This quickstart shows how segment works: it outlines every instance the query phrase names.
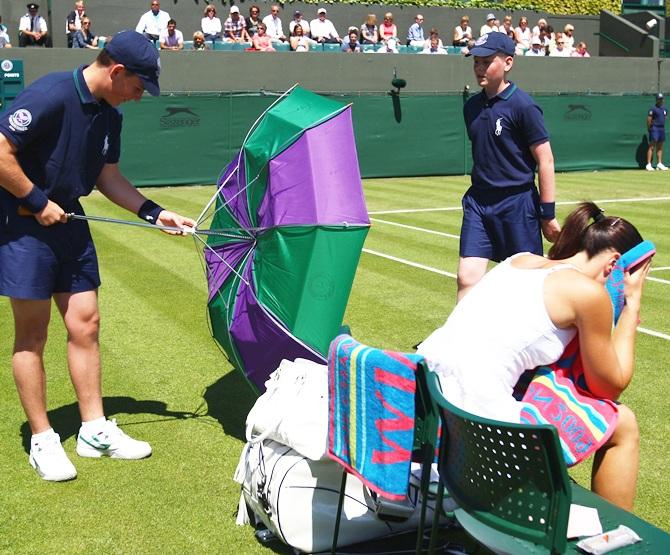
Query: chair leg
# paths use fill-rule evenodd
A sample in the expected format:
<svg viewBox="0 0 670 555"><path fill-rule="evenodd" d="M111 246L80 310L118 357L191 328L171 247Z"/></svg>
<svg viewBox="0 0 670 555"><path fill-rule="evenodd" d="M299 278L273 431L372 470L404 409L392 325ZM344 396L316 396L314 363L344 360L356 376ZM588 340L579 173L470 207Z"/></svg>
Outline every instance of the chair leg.
<svg viewBox="0 0 670 555"><path fill-rule="evenodd" d="M415 551L417 555L422 554L423 544L423 537L425 526L425 522L427 507L427 501L430 485L430 480L432 460L434 448L431 444L424 444L422 447L422 458L421 477L419 493L420 513L420 518L417 533L417 538Z"/></svg>
<svg viewBox="0 0 670 555"><path fill-rule="evenodd" d="M347 471L343 469L337 513L336 518L332 544L331 549L331 555L335 555L336 553L341 517L345 495L347 476Z"/></svg>
<svg viewBox="0 0 670 555"><path fill-rule="evenodd" d="M444 486L441 480L438 483L438 487L433 518L428 551L428 555L435 553L435 545L439 528L439 520L442 512L442 508L444 493Z"/></svg>

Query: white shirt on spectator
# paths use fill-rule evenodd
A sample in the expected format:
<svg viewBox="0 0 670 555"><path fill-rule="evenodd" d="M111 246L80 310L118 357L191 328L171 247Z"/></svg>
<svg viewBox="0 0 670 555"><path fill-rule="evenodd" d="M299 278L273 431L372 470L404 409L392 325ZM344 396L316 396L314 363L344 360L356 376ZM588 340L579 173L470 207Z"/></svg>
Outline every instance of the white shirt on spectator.
<svg viewBox="0 0 670 555"><path fill-rule="evenodd" d="M481 25L479 37L492 32L498 32L499 28L495 26L490 26L487 24Z"/></svg>
<svg viewBox="0 0 670 555"><path fill-rule="evenodd" d="M277 16L276 18L273 14L269 14L263 18L262 22L266 25L266 33L270 38L274 40L278 40L285 36L283 32L281 19Z"/></svg>
<svg viewBox="0 0 670 555"><path fill-rule="evenodd" d="M34 25L31 25L33 19L28 13L20 18L19 27L19 31L30 31L34 32L47 33L48 31L46 20L40 15L36 15L35 18Z"/></svg>
<svg viewBox="0 0 670 555"><path fill-rule="evenodd" d="M8 45L11 47L11 45L9 37L5 32L0 30L0 48L3 48Z"/></svg>
<svg viewBox="0 0 670 555"><path fill-rule="evenodd" d="M549 56L552 57L570 57L571 55L571 49L565 47L561 50L557 49L559 48L554 48L554 49L550 51Z"/></svg>
<svg viewBox="0 0 670 555"><path fill-rule="evenodd" d="M326 39L339 39L339 35L335 28L333 23L328 18L323 21L317 18L310 22L310 26L312 38L317 39L322 37Z"/></svg>
<svg viewBox="0 0 670 555"><path fill-rule="evenodd" d="M201 21L201 29L204 35L220 35L222 32L222 24L220 18L216 17L211 18L207 17L203 17Z"/></svg>
<svg viewBox="0 0 670 555"><path fill-rule="evenodd" d="M300 24L301 27L305 36L310 36L311 31L310 29L310 25L308 21L304 19L297 21L294 18L289 24L289 33L292 34L296 24Z"/></svg>
<svg viewBox="0 0 670 555"><path fill-rule="evenodd" d="M137 32L160 36L163 32L167 30L167 23L171 18L168 12L161 10L155 15L150 9L149 11L142 15L136 27Z"/></svg>

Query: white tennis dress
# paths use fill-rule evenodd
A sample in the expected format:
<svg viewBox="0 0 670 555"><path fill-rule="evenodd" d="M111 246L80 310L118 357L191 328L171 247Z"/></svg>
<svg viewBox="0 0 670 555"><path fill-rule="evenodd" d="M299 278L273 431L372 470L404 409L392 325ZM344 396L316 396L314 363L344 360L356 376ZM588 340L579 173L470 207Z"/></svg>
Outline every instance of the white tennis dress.
<svg viewBox="0 0 670 555"><path fill-rule="evenodd" d="M469 291L457 305L443 326L434 331L418 348L418 352L426 358L429 368L439 374L443 391L447 399L458 407L477 415L510 422L519 422L520 405L512 396L513 388L524 371L557 361L576 333L576 328L561 329L556 327L549 317L544 302L543 291L545 278L553 272L568 269L575 269L573 265L562 264L543 269L522 269L513 267L511 261L522 253L505 260L486 274L482 280Z"/></svg>

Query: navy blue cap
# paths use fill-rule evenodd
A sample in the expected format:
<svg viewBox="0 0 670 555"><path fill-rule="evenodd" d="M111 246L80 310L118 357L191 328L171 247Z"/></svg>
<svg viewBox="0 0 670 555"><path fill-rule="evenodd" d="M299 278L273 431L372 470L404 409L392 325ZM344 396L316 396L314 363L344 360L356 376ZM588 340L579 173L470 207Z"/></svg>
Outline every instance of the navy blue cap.
<svg viewBox="0 0 670 555"><path fill-rule="evenodd" d="M472 55L482 57L487 57L497 53L503 53L510 56L514 56L515 52L515 45L512 39L504 33L498 32L492 32L481 36L475 43L475 44L469 51L468 56Z"/></svg>
<svg viewBox="0 0 670 555"><path fill-rule="evenodd" d="M105 45L105 50L114 61L124 65L126 69L137 75L142 81L146 90L153 96L158 96L160 92L158 79L160 72L160 61L158 52L152 42L143 35L133 30L124 30L114 35L109 43Z"/></svg>

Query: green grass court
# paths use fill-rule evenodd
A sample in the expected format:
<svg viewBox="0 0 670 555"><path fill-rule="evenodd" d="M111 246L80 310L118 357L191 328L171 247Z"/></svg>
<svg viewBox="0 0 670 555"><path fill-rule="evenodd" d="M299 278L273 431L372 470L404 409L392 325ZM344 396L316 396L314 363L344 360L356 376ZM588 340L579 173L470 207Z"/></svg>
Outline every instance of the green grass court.
<svg viewBox="0 0 670 555"><path fill-rule="evenodd" d="M11 376L12 322L8 300L0 297L0 446L0 553L271 553L255 542L251 528L234 525L239 491L232 477L243 443L245 417L255 398L250 389L224 358L210 336L206 320L206 287L204 275L192 238L172 238L156 231L102 223L91 223L100 259L103 286L100 290L104 395L106 410L128 433L152 443L154 454L148 461L84 460L74 454L79 418L66 367L64 330L55 310L46 355L50 416L80 474L76 481L58 484L42 482L28 463L25 449L30 437ZM373 224L362 257L345 319L359 340L380 347L406 351L444 321L454 303L461 196L470 180L467 176L366 180L364 189ZM629 218L658 249L644 299L635 378L622 400L636 411L641 429L641 465L635 513L670 532L670 483L667 479L670 373L670 175L664 172L622 171L561 174L557 175L560 220L578 200L595 199L607 213ZM215 190L211 186L144 190L154 201L188 215L196 216ZM84 202L88 214L128 218L96 192ZM588 484L590 469L588 462L570 472L581 484Z"/></svg>

